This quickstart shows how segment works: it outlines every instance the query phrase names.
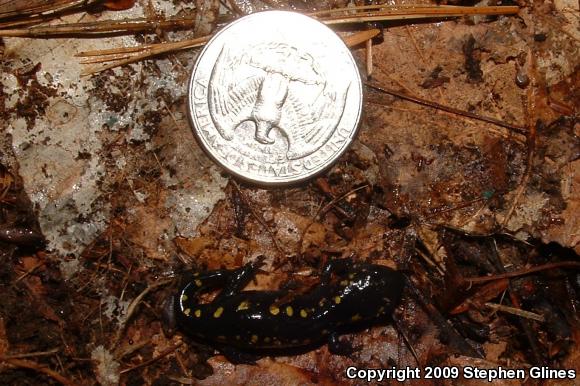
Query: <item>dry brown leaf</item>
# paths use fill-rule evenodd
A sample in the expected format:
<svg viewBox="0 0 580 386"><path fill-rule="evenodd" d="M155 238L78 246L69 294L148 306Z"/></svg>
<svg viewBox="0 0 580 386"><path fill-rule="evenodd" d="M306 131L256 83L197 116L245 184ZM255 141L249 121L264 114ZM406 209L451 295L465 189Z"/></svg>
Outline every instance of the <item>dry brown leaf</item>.
<svg viewBox="0 0 580 386"><path fill-rule="evenodd" d="M104 4L105 7L112 10L124 10L129 9L134 6L135 2L135 0L109 0L111 1L106 1Z"/></svg>
<svg viewBox="0 0 580 386"><path fill-rule="evenodd" d="M509 279L501 279L488 283L484 285L476 291L473 295L468 297L465 301L450 311L450 314L454 315L468 311L470 308L474 307L478 309L487 302L495 298L507 289L509 283Z"/></svg>
<svg viewBox="0 0 580 386"><path fill-rule="evenodd" d="M5 355L5 354L9 352L10 349L10 345L8 341L7 334L5 326L4 320L1 316L0 319L0 357Z"/></svg>
<svg viewBox="0 0 580 386"><path fill-rule="evenodd" d="M178 248L184 253L191 257L196 257L206 248L212 245L216 241L212 238L201 236L202 237L191 238L175 237L174 241Z"/></svg>
<svg viewBox="0 0 580 386"><path fill-rule="evenodd" d="M279 363L267 359L258 361L257 366L245 365L240 365L234 366L223 357L218 356L208 360L214 369L214 374L203 380L198 382L199 385L219 385L217 384L254 386L271 385L288 386L317 384L322 386L329 385L338 385L343 384L337 381L291 365Z"/></svg>

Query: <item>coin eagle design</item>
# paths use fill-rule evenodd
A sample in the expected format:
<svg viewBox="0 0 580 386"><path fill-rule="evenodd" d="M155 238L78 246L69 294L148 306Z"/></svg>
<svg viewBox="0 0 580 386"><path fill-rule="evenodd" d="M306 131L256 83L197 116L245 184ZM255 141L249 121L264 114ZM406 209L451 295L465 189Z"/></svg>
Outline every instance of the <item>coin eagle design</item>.
<svg viewBox="0 0 580 386"><path fill-rule="evenodd" d="M190 80L189 109L196 137L206 152L216 161L234 175L258 184L269 185L287 184L305 180L328 168L346 149L356 134L362 103L362 88L359 73L350 51L332 30L315 20L297 13L282 11L267 11L244 17L227 26L211 39L199 56Z"/></svg>

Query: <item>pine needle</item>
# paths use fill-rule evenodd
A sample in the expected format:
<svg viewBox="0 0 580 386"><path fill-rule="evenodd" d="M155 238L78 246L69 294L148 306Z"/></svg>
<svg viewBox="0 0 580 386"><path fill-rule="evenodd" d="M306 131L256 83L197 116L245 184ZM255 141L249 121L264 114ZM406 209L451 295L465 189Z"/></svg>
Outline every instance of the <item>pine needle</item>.
<svg viewBox="0 0 580 386"><path fill-rule="evenodd" d="M518 13L518 6L465 7L459 6L397 6L373 5L371 6L363 6L343 8L316 12L308 15L318 18L322 22L328 25L360 23L372 21L380 21L443 18L454 17L466 15L506 15ZM135 47L122 47L115 49L83 52L76 55L82 57L96 57L82 60L82 64L91 64L108 63L103 65L91 67L84 70L81 75L85 76L93 74L109 69L143 60L161 54L205 45L212 36L209 35L179 42L152 44ZM347 45L351 47L370 39L378 34L378 30L373 29L357 33L344 38Z"/></svg>

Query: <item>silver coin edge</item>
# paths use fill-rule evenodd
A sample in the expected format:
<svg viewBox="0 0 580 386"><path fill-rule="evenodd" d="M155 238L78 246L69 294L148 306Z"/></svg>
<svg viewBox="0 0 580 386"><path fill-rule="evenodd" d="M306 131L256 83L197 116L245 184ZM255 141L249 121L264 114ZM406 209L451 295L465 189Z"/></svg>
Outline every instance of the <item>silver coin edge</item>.
<svg viewBox="0 0 580 386"><path fill-rule="evenodd" d="M363 102L364 98L361 75L353 55L342 39L330 28L326 25L315 19L297 12L274 10L268 10L254 13L240 18L225 26L212 37L206 44L197 57L190 76L188 88L188 113L191 129L197 142L206 154L212 160L229 174L246 182L253 185L265 187L280 187L296 185L309 180L327 171L335 165L336 163L348 149L358 134L360 128ZM345 145L331 157L329 162L323 166L315 169L307 174L294 178L286 179L278 181L271 181L249 177L234 170L220 161L217 157L213 155L211 150L200 136L196 127L193 109L193 98L192 96L195 76L199 65L206 52L215 40L233 26L241 22L246 22L255 17L262 17L265 13L291 14L300 16L317 22L332 32L340 42L346 49L349 58L356 74L357 91L360 96L355 120L356 124L345 143Z"/></svg>

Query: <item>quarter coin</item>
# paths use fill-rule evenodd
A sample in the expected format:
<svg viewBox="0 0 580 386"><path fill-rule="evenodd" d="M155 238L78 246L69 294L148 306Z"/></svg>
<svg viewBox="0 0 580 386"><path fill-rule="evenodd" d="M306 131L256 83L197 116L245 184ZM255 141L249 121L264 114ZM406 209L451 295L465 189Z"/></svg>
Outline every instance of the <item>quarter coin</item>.
<svg viewBox="0 0 580 386"><path fill-rule="evenodd" d="M282 11L266 11L241 18L228 25L213 37L199 55L191 76L189 88L189 112L196 138L207 154L233 175L259 185L284 185L306 180L329 168L345 151L355 136L362 108L362 84L356 64L349 49L333 31L318 21L298 13Z"/></svg>

